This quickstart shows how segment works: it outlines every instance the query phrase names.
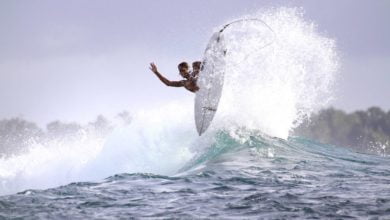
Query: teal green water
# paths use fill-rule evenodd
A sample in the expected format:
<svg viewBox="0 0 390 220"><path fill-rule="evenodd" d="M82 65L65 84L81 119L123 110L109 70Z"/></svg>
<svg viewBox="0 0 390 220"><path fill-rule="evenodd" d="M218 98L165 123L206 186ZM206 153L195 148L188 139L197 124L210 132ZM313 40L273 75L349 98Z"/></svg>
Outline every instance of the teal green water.
<svg viewBox="0 0 390 220"><path fill-rule="evenodd" d="M258 135L251 136L244 141L238 141L222 131L215 135L216 142L200 153L174 176L164 176L147 173L122 173L107 178L99 182L78 182L55 188L43 190L27 190L16 194L0 197L0 214L1 218L54 219L64 218L79 219L94 218L99 219L156 217L171 218L201 218L224 219L229 218L260 219L390 219L390 163L389 158L357 153L344 148L321 144L303 138L295 137L285 140Z"/></svg>

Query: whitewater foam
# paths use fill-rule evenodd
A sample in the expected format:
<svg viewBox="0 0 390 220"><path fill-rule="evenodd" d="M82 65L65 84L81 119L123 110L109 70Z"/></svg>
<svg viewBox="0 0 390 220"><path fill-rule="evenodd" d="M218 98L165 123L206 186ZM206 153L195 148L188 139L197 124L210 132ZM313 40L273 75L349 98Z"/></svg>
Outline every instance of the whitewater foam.
<svg viewBox="0 0 390 220"><path fill-rule="evenodd" d="M331 92L338 66L338 58L333 40L319 34L315 24L304 20L303 15L299 9L293 8L282 8L277 10L271 10L255 15L266 23L272 28L273 32L260 22L246 21L237 24L226 31L225 39L230 48L227 57L228 63L224 88L219 110L214 124L220 124L220 128L236 129L238 127L243 127L255 130L259 130L272 136L287 138L290 130L300 124L302 120L309 117L311 113L326 105L332 99ZM263 47L271 42L270 46Z"/></svg>

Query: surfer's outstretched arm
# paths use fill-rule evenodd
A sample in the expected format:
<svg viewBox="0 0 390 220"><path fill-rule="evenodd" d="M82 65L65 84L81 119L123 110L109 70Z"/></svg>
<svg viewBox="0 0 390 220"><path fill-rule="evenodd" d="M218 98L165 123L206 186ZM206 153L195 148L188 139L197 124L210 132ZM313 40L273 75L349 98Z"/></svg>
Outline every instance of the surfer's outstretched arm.
<svg viewBox="0 0 390 220"><path fill-rule="evenodd" d="M151 63L150 69L164 84L168 86L175 87L183 87L184 85L183 81L171 81L167 79L158 72L157 67L154 63Z"/></svg>

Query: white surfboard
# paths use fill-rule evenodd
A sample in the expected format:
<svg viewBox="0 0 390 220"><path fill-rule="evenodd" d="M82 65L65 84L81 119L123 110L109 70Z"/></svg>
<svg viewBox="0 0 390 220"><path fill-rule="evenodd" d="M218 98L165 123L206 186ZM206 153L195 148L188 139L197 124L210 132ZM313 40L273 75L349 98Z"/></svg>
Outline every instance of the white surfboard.
<svg viewBox="0 0 390 220"><path fill-rule="evenodd" d="M224 82L224 77L226 64L225 57L227 53L223 36L223 31L229 26L233 24L248 21L261 23L274 34L273 30L262 20L255 18L248 18L246 19L242 19L231 22L223 26L218 32L214 33L209 42L205 51L201 69L197 83L199 89L196 93L195 102L195 117L196 127L199 135L202 135L210 125L216 113L221 95ZM267 47L275 41L273 40L265 45L261 48Z"/></svg>
<svg viewBox="0 0 390 220"><path fill-rule="evenodd" d="M196 127L199 135L203 134L210 125L213 118L217 110L218 104L221 96L223 85L225 69L225 58L226 50L223 37L222 35L222 31L217 31L211 38L205 51L204 58L202 62L202 65L197 82L199 89L196 93L195 102L195 117Z"/></svg>

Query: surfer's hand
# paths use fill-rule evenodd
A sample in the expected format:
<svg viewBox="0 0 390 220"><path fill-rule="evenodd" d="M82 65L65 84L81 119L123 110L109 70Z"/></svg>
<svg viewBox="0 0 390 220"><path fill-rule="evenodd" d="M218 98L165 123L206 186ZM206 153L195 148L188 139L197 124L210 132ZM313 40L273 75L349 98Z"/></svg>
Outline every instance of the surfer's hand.
<svg viewBox="0 0 390 220"><path fill-rule="evenodd" d="M158 73L157 67L154 63L150 63L150 70L155 73Z"/></svg>

